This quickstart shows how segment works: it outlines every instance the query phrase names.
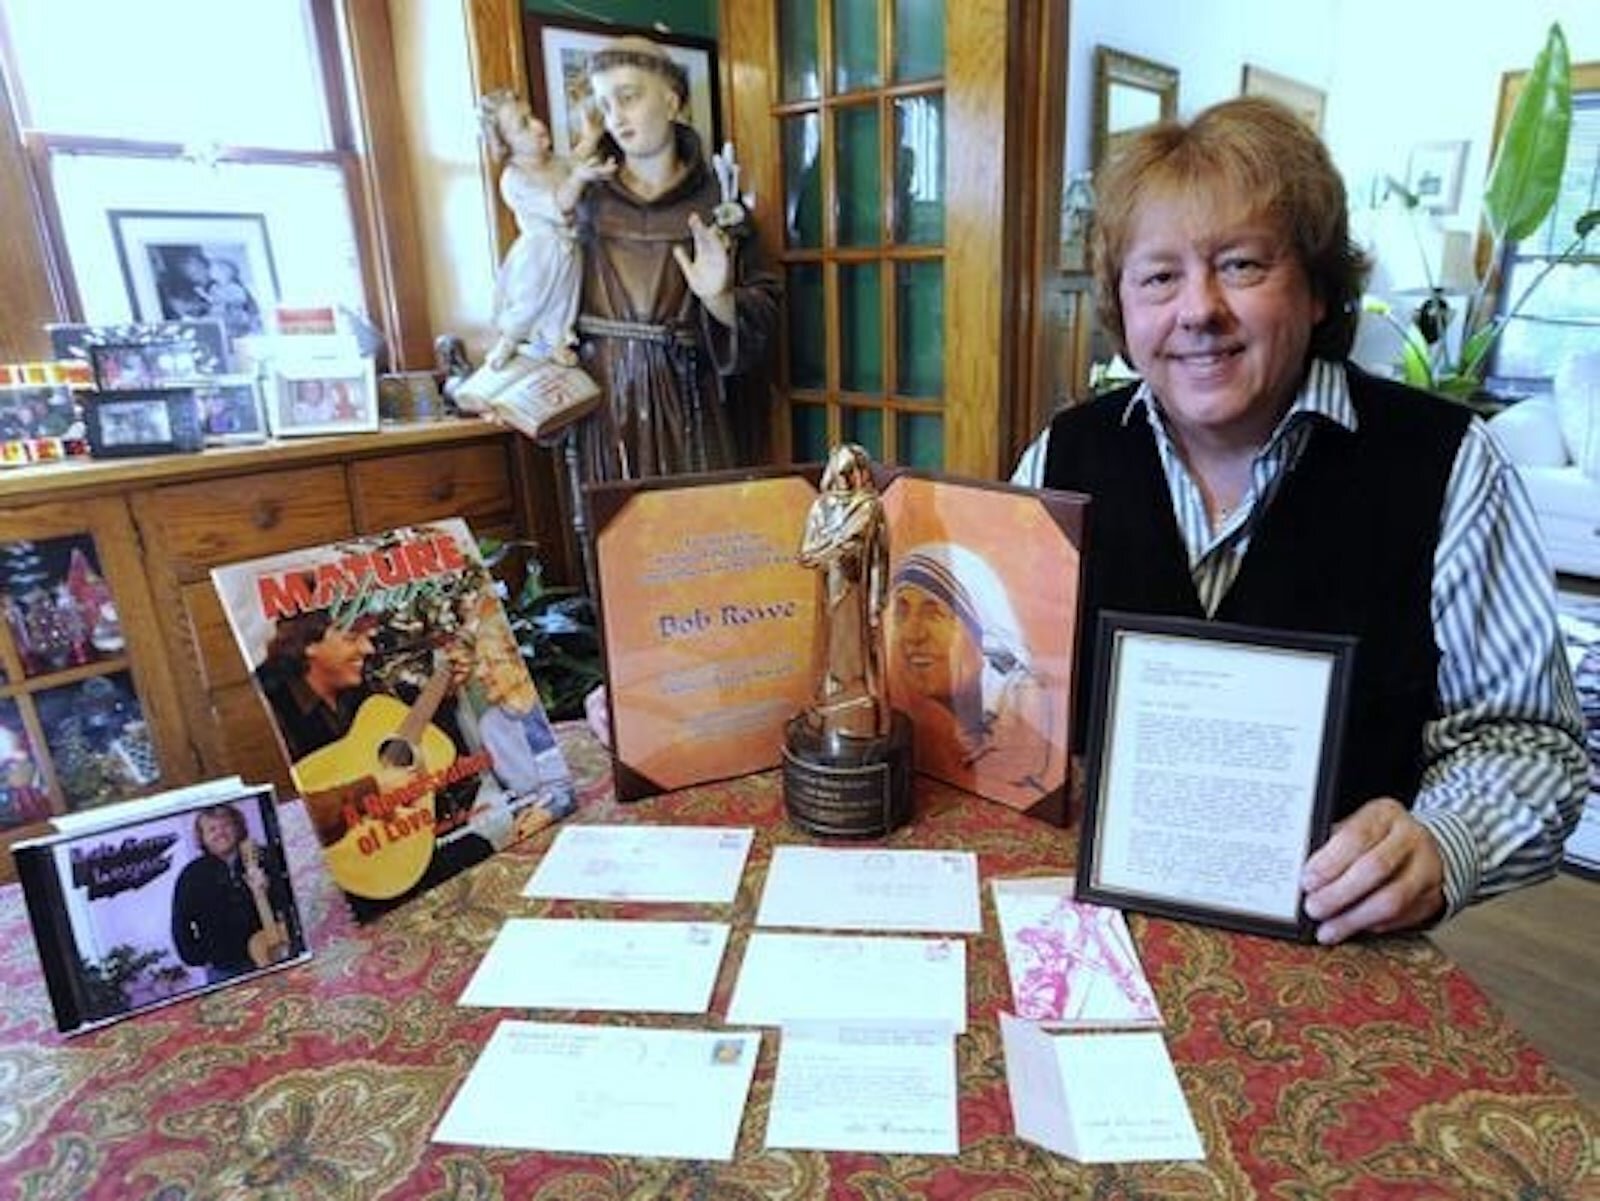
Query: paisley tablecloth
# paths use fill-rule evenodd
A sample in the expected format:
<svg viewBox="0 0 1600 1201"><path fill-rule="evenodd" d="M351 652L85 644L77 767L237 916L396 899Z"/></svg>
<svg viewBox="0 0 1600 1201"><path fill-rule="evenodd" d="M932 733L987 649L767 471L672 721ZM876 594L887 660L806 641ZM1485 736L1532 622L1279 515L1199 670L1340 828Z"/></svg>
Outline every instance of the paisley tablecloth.
<svg viewBox="0 0 1600 1201"><path fill-rule="evenodd" d="M947 1158L765 1150L763 1138L777 1048L768 1032L732 1163L709 1163L478 1150L429 1143L432 1130L504 1012L459 1008L453 1003L507 916L643 916L663 907L541 902L519 896L550 832L461 875L368 928L354 926L321 866L298 805L283 807L292 867L315 950L313 960L64 1041L55 1032L18 888L0 891L0 1195L38 1201L425 1198L439 1201L808 1198L1167 1199L1600 1198L1596 1117L1468 978L1423 937L1322 950L1132 915L1129 922L1168 1023L1166 1039L1207 1150L1203 1163L1081 1166L1013 1137L996 1016L1010 992L987 888L982 935L969 939L970 1032L958 1041L961 1155ZM810 841L784 823L777 779L771 773L622 806L609 799L603 755L580 731L562 738L584 784L580 820L754 825L759 836L734 906L670 906L672 915L732 920L735 929L708 1017L539 1014L554 1019L707 1027L724 1014L774 845ZM975 850L983 877L1065 873L1074 859L1074 835L933 785L924 785L916 822L891 838L894 846Z"/></svg>

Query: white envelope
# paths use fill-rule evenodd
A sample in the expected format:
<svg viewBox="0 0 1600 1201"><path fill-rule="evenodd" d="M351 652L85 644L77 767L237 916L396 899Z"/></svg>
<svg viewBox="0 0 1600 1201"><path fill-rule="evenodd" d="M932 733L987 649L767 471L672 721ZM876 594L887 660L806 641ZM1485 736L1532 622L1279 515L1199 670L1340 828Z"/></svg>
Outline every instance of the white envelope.
<svg viewBox="0 0 1600 1201"><path fill-rule="evenodd" d="M433 1142L604 1155L632 1155L731 1161L760 1044L759 1033L661 1030L505 1020L500 1023L433 1134Z"/></svg>
<svg viewBox="0 0 1600 1201"><path fill-rule="evenodd" d="M841 1022L868 1021L933 1023L963 1034L966 1029L966 947L960 939L840 936L756 932L749 939L726 1019L733 1025L775 1025L806 1020Z"/></svg>
<svg viewBox="0 0 1600 1201"><path fill-rule="evenodd" d="M457 1003L467 1006L704 1014L707 1010L730 930L726 924L697 922L515 919L507 920Z"/></svg>
<svg viewBox="0 0 1600 1201"><path fill-rule="evenodd" d="M850 930L880 930L973 933L981 931L976 855L967 851L855 849L787 846L776 849L767 875L757 919L757 925Z"/></svg>

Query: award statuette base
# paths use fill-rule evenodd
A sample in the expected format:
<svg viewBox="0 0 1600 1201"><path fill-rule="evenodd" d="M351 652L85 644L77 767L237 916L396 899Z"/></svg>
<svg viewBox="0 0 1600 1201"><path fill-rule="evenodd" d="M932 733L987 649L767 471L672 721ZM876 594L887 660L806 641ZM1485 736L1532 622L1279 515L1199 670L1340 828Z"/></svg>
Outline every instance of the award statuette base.
<svg viewBox="0 0 1600 1201"><path fill-rule="evenodd" d="M790 720L785 729L783 772L784 802L788 817L800 830L824 838L881 838L908 821L912 813L912 757L911 724L906 714L893 712L887 736L861 736L835 733L831 738L821 734L805 712Z"/></svg>

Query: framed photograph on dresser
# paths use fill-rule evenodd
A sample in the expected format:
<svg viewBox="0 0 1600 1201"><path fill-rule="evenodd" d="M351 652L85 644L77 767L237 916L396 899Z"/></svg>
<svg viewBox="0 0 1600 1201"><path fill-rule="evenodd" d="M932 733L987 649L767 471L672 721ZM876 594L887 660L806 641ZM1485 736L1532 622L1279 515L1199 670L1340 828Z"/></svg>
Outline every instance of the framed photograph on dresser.
<svg viewBox="0 0 1600 1201"><path fill-rule="evenodd" d="M312 359L279 362L272 377L268 424L275 437L312 436L322 434L377 431L380 418L374 370L371 359L352 358L346 359Z"/></svg>
<svg viewBox="0 0 1600 1201"><path fill-rule="evenodd" d="M1234 624L1103 611L1100 618L1087 754L1086 797L1076 891L1081 900L1277 937L1310 940L1314 925L1301 910L1301 874L1305 861L1329 833L1355 640L1345 637L1264 629Z"/></svg>

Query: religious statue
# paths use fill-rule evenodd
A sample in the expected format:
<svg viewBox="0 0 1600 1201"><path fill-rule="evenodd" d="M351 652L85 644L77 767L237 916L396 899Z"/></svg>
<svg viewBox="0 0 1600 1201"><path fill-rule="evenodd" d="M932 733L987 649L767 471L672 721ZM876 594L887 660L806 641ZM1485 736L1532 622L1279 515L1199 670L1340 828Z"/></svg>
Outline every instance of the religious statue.
<svg viewBox="0 0 1600 1201"><path fill-rule="evenodd" d="M857 444L844 444L832 453L821 481L822 490L810 509L799 556L800 564L820 571L821 585L815 640L815 693L807 716L825 742L841 736L879 737L888 731L887 691L883 667L883 613L887 596L888 546L882 502L873 483L867 453Z"/></svg>
<svg viewBox="0 0 1600 1201"><path fill-rule="evenodd" d="M548 126L532 114L527 103L507 88L484 95L479 104L479 119L493 158L506 160L499 184L501 197L514 216L519 232L500 266L494 291L495 326L499 336L485 358L490 367L502 369L519 350L533 358L549 358L566 365L576 364L576 322L581 282L581 263L573 217L584 184L615 172L615 162L602 162L593 155L601 131L594 125L571 159L556 157Z"/></svg>
<svg viewBox="0 0 1600 1201"><path fill-rule="evenodd" d="M831 453L822 477L819 494L809 510L797 561L817 573L817 604L813 656L814 684L810 704L786 724L783 758L785 808L792 822L820 836L871 837L884 835L909 818L911 811L911 724L907 716L890 708L885 672L883 619L889 588L889 543L883 504L873 480L870 459L859 444L843 444Z"/></svg>

